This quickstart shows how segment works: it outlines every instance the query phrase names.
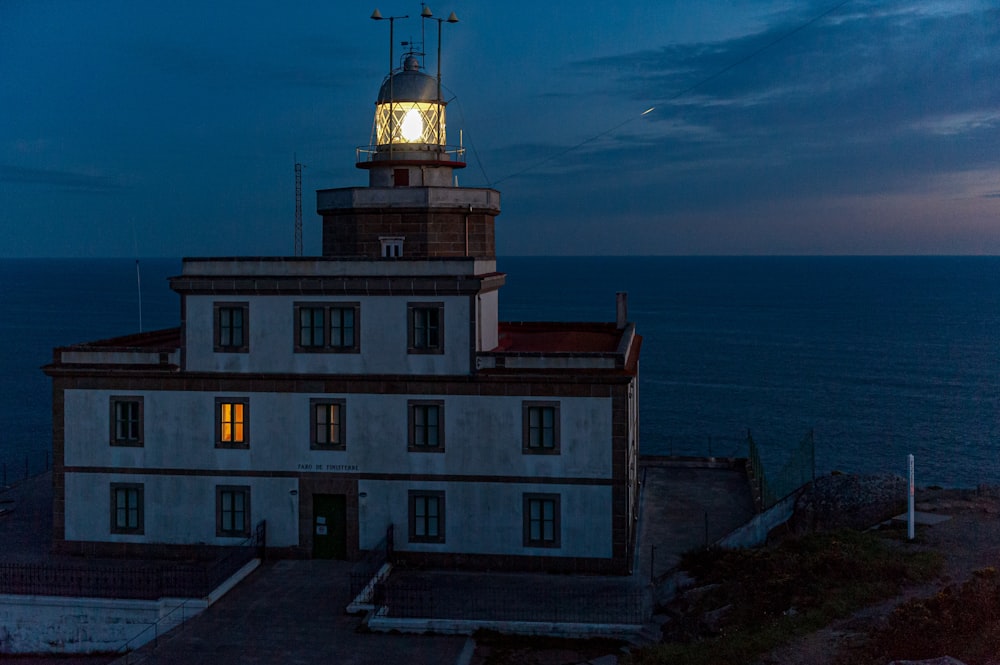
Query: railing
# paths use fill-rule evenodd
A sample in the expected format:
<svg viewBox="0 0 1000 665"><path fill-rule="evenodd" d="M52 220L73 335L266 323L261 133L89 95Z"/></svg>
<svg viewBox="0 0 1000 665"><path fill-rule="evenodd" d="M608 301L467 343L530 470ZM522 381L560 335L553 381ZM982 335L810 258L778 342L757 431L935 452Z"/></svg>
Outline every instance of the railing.
<svg viewBox="0 0 1000 665"><path fill-rule="evenodd" d="M257 555L263 544L257 536L267 532L263 521L258 526L255 535L237 546L229 547L216 559L202 563L184 563L137 561L109 562L105 560L67 564L0 563L0 593L24 595L43 595L102 598L120 598L152 600L164 597L201 598L206 596Z"/></svg>
<svg viewBox="0 0 1000 665"><path fill-rule="evenodd" d="M380 615L393 618L436 618L477 621L504 621L619 624L642 624L646 617L646 595L643 588L618 584L598 585L539 585L531 581L522 582L478 580L472 593L469 588L459 588L423 580L390 580L379 585L375 597L375 609Z"/></svg>
<svg viewBox="0 0 1000 665"><path fill-rule="evenodd" d="M12 563L1 563L0 568L0 593L12 594L110 598L155 599L162 597L203 597L211 590L208 567L195 564L181 564L162 566L89 564L85 565Z"/></svg>
<svg viewBox="0 0 1000 665"><path fill-rule="evenodd" d="M132 665L146 661L147 655L137 655L133 650L138 645L146 644L151 641L156 642L162 633L176 626L183 625L188 618L187 613L189 600L185 600L171 609L119 647L115 652L125 655L120 660L125 665ZM251 556L246 558L247 553L255 553L263 562L266 554L266 520L261 520L256 526L252 536L238 546L231 552L216 562L219 574L210 591L216 588L250 560ZM241 553L246 560L241 562ZM223 576L225 570L231 571ZM180 616L176 616L179 611Z"/></svg>
<svg viewBox="0 0 1000 665"><path fill-rule="evenodd" d="M462 146L440 146L433 144L426 148L423 144L411 144L397 143L393 145L394 151L399 153L408 152L429 152L439 155L439 159L446 155L455 158L451 161L464 162L466 147ZM356 147L356 159L357 163L376 161L376 155L383 154L389 156L388 145L370 145Z"/></svg>
<svg viewBox="0 0 1000 665"><path fill-rule="evenodd" d="M23 458L10 458L0 461L0 489L12 484L45 473L51 469L51 450L43 450L32 453L26 453Z"/></svg>
<svg viewBox="0 0 1000 665"><path fill-rule="evenodd" d="M394 542L394 529L391 523L387 528L385 537L373 548L367 552L363 558L354 564L349 574L351 597L354 598L366 588L384 564L392 562Z"/></svg>
<svg viewBox="0 0 1000 665"><path fill-rule="evenodd" d="M754 491L754 497L758 512L766 510L808 483L815 479L815 449L814 434L811 429L791 454L781 469L770 477L766 473L760 455L760 449L748 430L747 437L749 451L748 460L748 471Z"/></svg>
<svg viewBox="0 0 1000 665"><path fill-rule="evenodd" d="M668 435L660 442L652 443L652 447L660 454L665 454L671 457L728 458L744 457L746 453L746 439L738 436L715 436L711 435L697 436L678 436Z"/></svg>

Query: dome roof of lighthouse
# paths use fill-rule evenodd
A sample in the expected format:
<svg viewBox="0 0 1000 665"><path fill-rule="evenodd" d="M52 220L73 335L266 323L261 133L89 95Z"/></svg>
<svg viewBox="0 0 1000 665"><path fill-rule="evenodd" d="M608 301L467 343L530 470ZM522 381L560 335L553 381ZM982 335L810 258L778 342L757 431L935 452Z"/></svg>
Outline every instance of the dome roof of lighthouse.
<svg viewBox="0 0 1000 665"><path fill-rule="evenodd" d="M376 103L380 104L392 101L401 101L428 102L437 100L437 79L419 71L419 62L415 56L409 55L404 62L402 71L392 74L391 79L387 77L380 89ZM390 79L392 87L390 96Z"/></svg>

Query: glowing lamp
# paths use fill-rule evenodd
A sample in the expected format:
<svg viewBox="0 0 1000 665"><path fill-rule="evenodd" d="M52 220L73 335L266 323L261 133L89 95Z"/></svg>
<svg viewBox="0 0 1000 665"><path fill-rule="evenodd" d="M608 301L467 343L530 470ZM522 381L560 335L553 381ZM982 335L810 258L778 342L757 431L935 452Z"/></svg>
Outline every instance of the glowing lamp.
<svg viewBox="0 0 1000 665"><path fill-rule="evenodd" d="M410 56L405 61L402 69L388 78L381 88L376 105L374 135L377 146L386 146L399 144L429 146L445 146L445 102L439 100L436 79L421 72L416 57Z"/></svg>
<svg viewBox="0 0 1000 665"><path fill-rule="evenodd" d="M412 108L406 112L400 127L403 139L408 143L419 143L424 137L424 124L419 111L414 108Z"/></svg>

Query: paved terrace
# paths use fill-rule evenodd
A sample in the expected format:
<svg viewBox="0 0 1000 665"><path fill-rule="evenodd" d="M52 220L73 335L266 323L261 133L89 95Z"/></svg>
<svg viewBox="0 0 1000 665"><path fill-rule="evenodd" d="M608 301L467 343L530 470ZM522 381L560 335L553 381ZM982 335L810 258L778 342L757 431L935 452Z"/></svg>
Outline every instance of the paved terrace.
<svg viewBox="0 0 1000 665"><path fill-rule="evenodd" d="M419 601L436 616L459 620L480 618L486 609L500 619L616 623L638 593L645 604L651 572L661 574L674 566L682 552L712 542L746 522L753 513L750 492L743 473L732 468L684 468L648 460L643 464L640 521L640 545L634 573L629 577L402 571L393 573L389 584L431 590L431 598ZM468 662L472 644L464 637L362 633L364 618L345 615L343 609L349 601L349 562L296 560L268 563L207 610L178 629L116 662L121 663L204 663L214 665L281 662L367 664ZM24 482L0 496L11 511L0 518L0 561L58 561L64 558L51 556L51 490L48 475Z"/></svg>

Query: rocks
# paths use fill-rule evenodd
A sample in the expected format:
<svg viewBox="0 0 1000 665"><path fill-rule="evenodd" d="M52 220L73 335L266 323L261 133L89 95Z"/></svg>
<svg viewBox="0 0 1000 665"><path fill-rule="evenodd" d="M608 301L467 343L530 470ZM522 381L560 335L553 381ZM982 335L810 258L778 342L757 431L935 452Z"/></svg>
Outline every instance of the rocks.
<svg viewBox="0 0 1000 665"><path fill-rule="evenodd" d="M704 613L701 617L701 627L708 633L714 635L720 634L729 617L733 609L733 604L727 604L717 609Z"/></svg>
<svg viewBox="0 0 1000 665"><path fill-rule="evenodd" d="M824 475L806 487L797 500L790 525L793 532L799 533L847 528L864 530L905 510L907 494L907 484L904 478L892 474L856 475Z"/></svg>

